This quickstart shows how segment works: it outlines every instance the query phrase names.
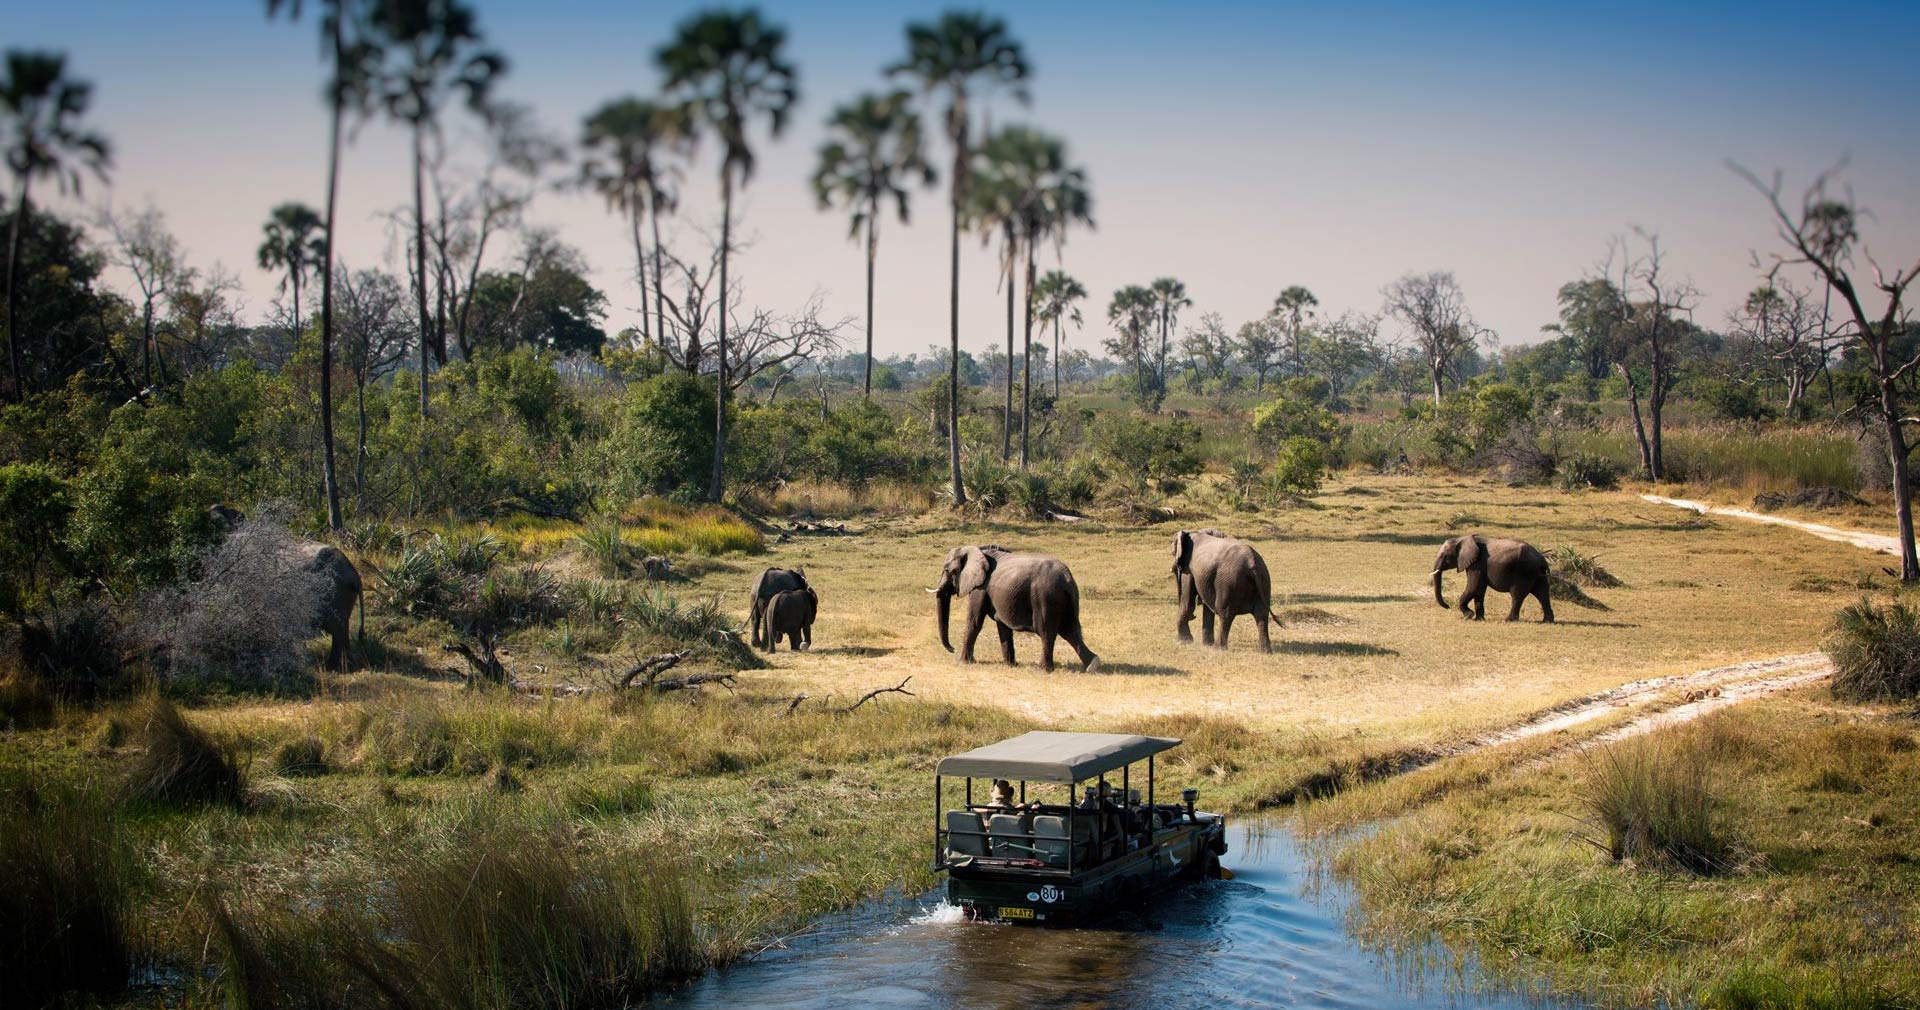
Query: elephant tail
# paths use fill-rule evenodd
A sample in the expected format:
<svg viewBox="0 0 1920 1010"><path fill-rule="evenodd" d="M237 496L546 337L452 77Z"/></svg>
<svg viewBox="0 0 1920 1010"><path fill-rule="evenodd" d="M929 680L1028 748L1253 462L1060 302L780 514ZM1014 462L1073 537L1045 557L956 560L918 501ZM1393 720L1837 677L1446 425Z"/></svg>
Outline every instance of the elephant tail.
<svg viewBox="0 0 1920 1010"><path fill-rule="evenodd" d="M356 605L358 609L358 642L363 645L366 639L365 620L364 589L356 590Z"/></svg>

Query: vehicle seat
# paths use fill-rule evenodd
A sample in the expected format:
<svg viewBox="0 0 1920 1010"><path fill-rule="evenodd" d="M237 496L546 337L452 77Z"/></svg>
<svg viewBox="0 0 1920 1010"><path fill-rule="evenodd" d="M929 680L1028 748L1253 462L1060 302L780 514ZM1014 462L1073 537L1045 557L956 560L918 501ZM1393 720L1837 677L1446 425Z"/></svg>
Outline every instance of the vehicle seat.
<svg viewBox="0 0 1920 1010"><path fill-rule="evenodd" d="M1035 841L1031 838L1032 824L1030 816L1011 814L995 814L989 820L989 838L991 855L1002 858L1037 858Z"/></svg>
<svg viewBox="0 0 1920 1010"><path fill-rule="evenodd" d="M987 854L986 841L982 820L979 814L969 810L949 810L946 814L946 825L948 832L948 850L951 855L980 857Z"/></svg>
<svg viewBox="0 0 1920 1010"><path fill-rule="evenodd" d="M1033 818L1032 833L1036 836L1035 847L1040 851L1036 854L1049 866L1064 868L1068 866L1068 817L1042 814ZM1086 865L1090 853L1090 819L1077 816L1072 844L1075 865Z"/></svg>

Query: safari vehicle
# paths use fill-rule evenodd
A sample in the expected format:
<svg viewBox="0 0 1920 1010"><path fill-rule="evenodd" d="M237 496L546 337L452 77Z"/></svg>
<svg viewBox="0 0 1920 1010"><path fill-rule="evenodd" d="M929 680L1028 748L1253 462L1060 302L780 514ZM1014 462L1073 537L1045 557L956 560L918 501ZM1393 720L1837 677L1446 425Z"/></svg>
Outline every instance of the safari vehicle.
<svg viewBox="0 0 1920 1010"><path fill-rule="evenodd" d="M1196 811L1197 789L1184 789L1178 803L1160 803L1155 790L1155 756L1181 744L1179 739L1133 735L1035 731L940 760L935 775L935 868L948 873L947 898L973 918L1050 925L1085 924L1120 904L1193 880L1222 876L1219 859L1227 851L1224 816ZM965 778L963 803L950 809L944 796L948 778ZM1051 798L1028 801L1029 787L1048 787ZM1144 765L1144 799L1132 777L1135 765ZM975 780L987 780L986 802L976 790Z"/></svg>

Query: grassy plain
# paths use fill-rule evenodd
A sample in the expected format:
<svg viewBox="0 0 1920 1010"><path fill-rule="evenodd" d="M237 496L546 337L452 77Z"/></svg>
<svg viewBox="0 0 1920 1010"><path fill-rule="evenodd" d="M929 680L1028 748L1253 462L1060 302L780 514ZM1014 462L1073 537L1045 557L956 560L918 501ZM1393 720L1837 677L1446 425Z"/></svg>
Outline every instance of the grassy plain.
<svg viewBox="0 0 1920 1010"><path fill-rule="evenodd" d="M822 596L812 652L775 654L766 669L743 671L737 688L647 698L545 698L466 690L448 676L460 664L439 647L445 632L387 609L370 593L374 669L324 680L316 700L201 699L186 714L240 757L248 797L242 805L163 806L125 800L121 786L144 744L135 706L58 710L47 723L0 736L0 797L30 811L56 787L102 795L135 851L133 949L176 987L208 998L244 975L245 959L218 941L212 894L261 935L298 935L300 909L362 905L419 853L457 852L477 839L556 837L582 852L674 873L690 893L700 961L722 961L799 926L809 916L889 889L926 887L929 770L936 756L1035 726L1172 733L1190 741L1163 772L1176 785L1201 785L1207 803L1241 811L1318 793L1566 700L1646 676L1812 649L1834 608L1882 580L1872 556L1789 530L1699 519L1619 493L1562 493L1453 477L1340 477L1309 503L1281 511L1173 519L1153 525L979 522L940 512L853 520L845 535L770 536L765 554L683 555L671 594L689 600L717 593L744 620L747 584L762 565L804 566ZM1070 564L1080 585L1086 639L1105 661L1099 674L1038 670L1036 639L1020 637L1020 665L959 664L938 645L929 586L948 547L982 541L1055 554ZM1434 605L1426 579L1439 539L1474 529L1592 553L1625 584L1591 591L1606 611L1559 602L1557 624L1470 622ZM1277 654L1260 655L1244 618L1227 653L1176 644L1168 549L1174 529L1215 525L1254 541L1274 572ZM508 641L509 664L520 676L593 684L631 658L618 647L599 653L538 627ZM568 524L517 522L493 530L522 556L568 578L591 578L596 566ZM847 714L832 710L906 678L914 697L888 696Z"/></svg>

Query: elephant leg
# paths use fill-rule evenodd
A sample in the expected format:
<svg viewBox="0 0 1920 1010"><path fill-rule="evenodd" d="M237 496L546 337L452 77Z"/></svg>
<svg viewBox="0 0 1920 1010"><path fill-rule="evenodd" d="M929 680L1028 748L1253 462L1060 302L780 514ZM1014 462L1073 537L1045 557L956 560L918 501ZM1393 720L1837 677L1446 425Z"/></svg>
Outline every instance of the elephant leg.
<svg viewBox="0 0 1920 1010"><path fill-rule="evenodd" d="M1202 632L1202 641L1204 645L1211 646L1215 644L1215 636L1214 632L1215 616L1213 611L1203 606L1201 610Z"/></svg>
<svg viewBox="0 0 1920 1010"><path fill-rule="evenodd" d="M1189 574L1180 576L1178 582L1179 608L1177 620L1177 640L1184 643L1191 643L1193 639L1190 627L1194 613L1196 598L1192 576Z"/></svg>
<svg viewBox="0 0 1920 1010"><path fill-rule="evenodd" d="M1230 629L1236 614L1230 610L1222 610L1220 614L1220 630L1217 645L1223 651L1227 649L1229 645Z"/></svg>
<svg viewBox="0 0 1920 1010"><path fill-rule="evenodd" d="M346 619L336 614L329 617L326 628L330 641L330 650L326 661L329 668L343 673L348 671L348 649L350 630Z"/></svg>
<svg viewBox="0 0 1920 1010"><path fill-rule="evenodd" d="M809 624L802 628L803 640L803 648L810 652L811 646L811 625Z"/></svg>
<svg viewBox="0 0 1920 1010"><path fill-rule="evenodd" d="M767 649L767 643L763 638L763 613L757 598L750 608L750 643L753 648Z"/></svg>
<svg viewBox="0 0 1920 1010"><path fill-rule="evenodd" d="M1524 602L1528 594L1527 587L1516 585L1513 589L1509 611L1505 620L1509 622L1513 622L1518 620Z"/></svg>
<svg viewBox="0 0 1920 1010"><path fill-rule="evenodd" d="M1256 623L1260 651L1264 654L1270 654L1272 650L1269 634L1269 618L1266 606L1264 604L1261 610L1252 616Z"/></svg>
<svg viewBox="0 0 1920 1010"><path fill-rule="evenodd" d="M1057 632L1049 631L1042 631L1040 636L1042 648L1041 665L1043 670L1050 672L1054 669Z"/></svg>
<svg viewBox="0 0 1920 1010"><path fill-rule="evenodd" d="M1477 572L1469 572L1467 583L1460 600L1459 607L1463 615L1476 620L1484 620L1484 599L1487 588L1486 576Z"/></svg>
<svg viewBox="0 0 1920 1010"><path fill-rule="evenodd" d="M999 637L1003 661L1008 665L1015 665L1014 636L1013 630L1009 627L996 621L995 626Z"/></svg>
<svg viewBox="0 0 1920 1010"><path fill-rule="evenodd" d="M987 616L984 592L974 592L970 598L966 625L960 659L964 662L970 663L974 661L975 645Z"/></svg>
<svg viewBox="0 0 1920 1010"><path fill-rule="evenodd" d="M1537 581L1534 593L1542 608L1543 614L1542 623L1553 623L1555 619L1550 599L1550 581L1543 577Z"/></svg>
<svg viewBox="0 0 1920 1010"><path fill-rule="evenodd" d="M770 622L764 627L765 639L757 644L770 654L777 652L778 637Z"/></svg>
<svg viewBox="0 0 1920 1010"><path fill-rule="evenodd" d="M1072 646L1082 661L1082 669L1086 672L1097 672L1100 664L1099 657L1089 649L1084 642L1080 626L1076 616L1064 625L1059 634Z"/></svg>

